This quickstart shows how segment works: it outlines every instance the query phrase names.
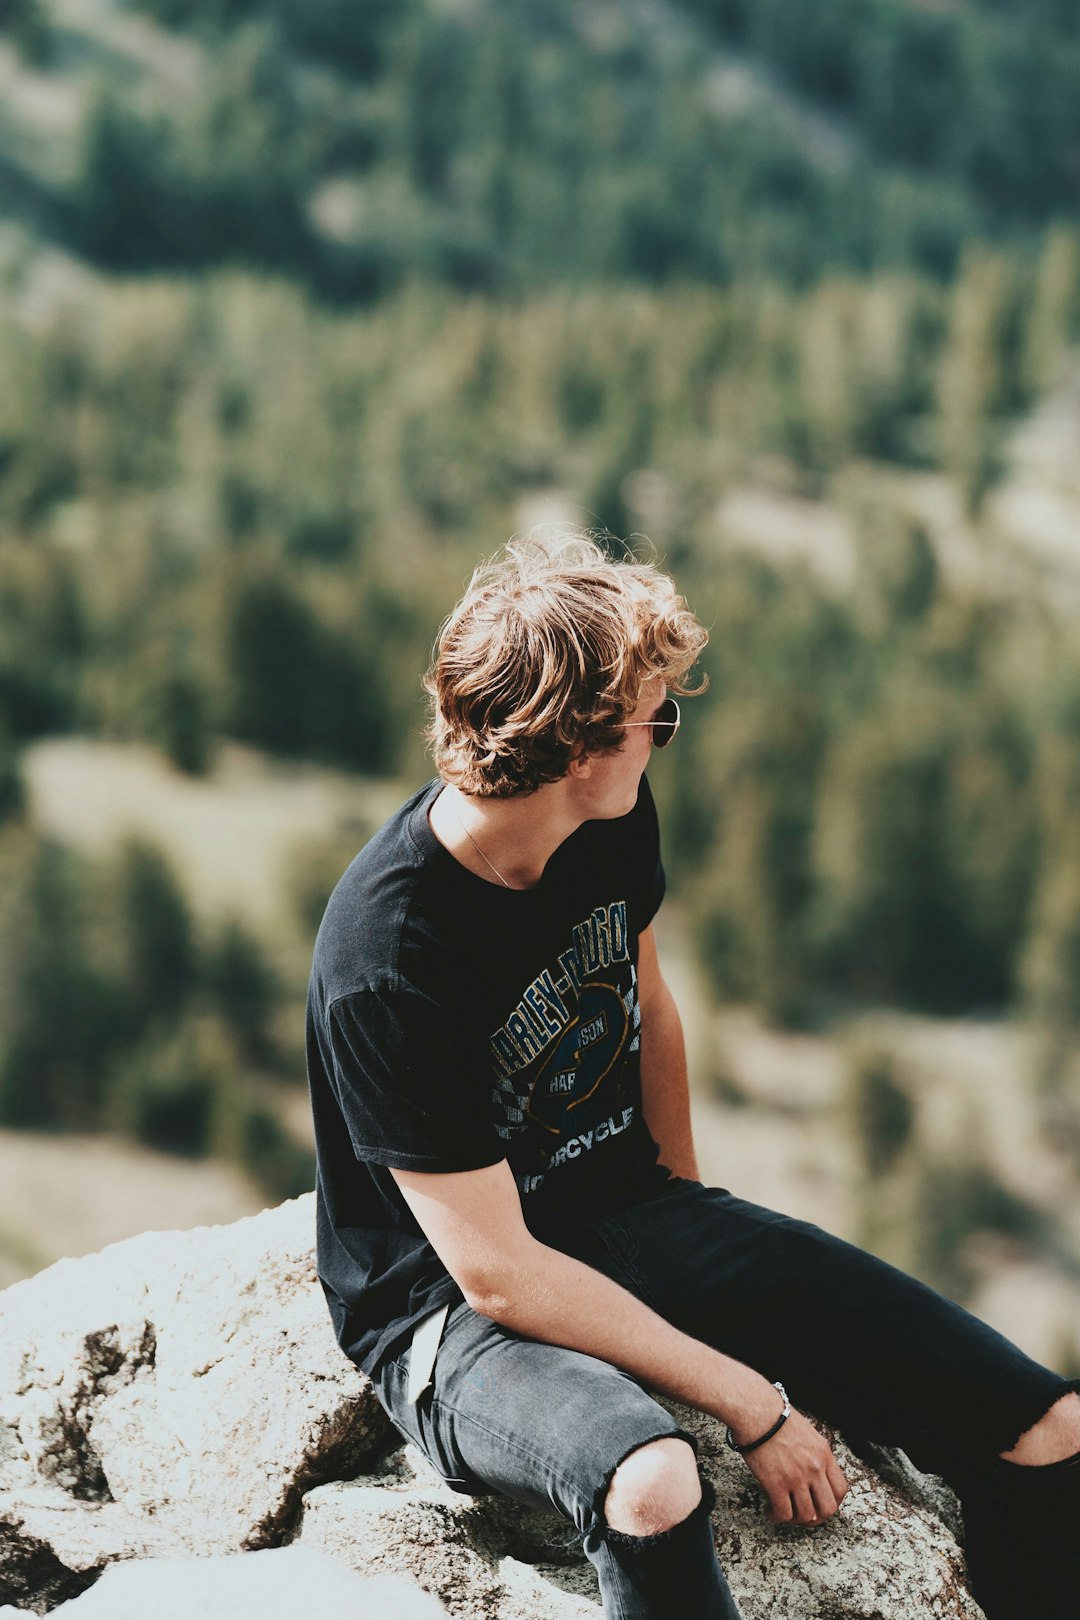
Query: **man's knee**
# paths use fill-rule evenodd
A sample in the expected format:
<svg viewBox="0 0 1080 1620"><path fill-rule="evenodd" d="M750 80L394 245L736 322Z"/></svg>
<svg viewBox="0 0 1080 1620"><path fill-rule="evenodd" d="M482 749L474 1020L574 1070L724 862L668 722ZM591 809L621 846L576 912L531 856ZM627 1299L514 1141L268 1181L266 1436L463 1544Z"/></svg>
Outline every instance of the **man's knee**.
<svg viewBox="0 0 1080 1620"><path fill-rule="evenodd" d="M1080 1396L1074 1391L1061 1396L1041 1419L1024 1433L1011 1449L999 1453L1007 1461L1030 1466L1044 1465L1070 1457L1080 1446Z"/></svg>
<svg viewBox="0 0 1080 1620"><path fill-rule="evenodd" d="M702 1491L694 1452L688 1441L675 1437L665 1437L645 1444L629 1454L615 1471L605 1499L603 1516L610 1529L634 1536L654 1535L681 1523L701 1501Z"/></svg>

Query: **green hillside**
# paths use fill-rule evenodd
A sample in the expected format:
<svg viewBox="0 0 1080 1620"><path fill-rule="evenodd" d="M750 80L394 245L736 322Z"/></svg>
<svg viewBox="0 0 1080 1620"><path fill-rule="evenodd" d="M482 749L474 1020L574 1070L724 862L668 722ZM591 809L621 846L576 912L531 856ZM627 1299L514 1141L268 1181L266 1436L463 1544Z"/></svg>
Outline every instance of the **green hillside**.
<svg viewBox="0 0 1080 1620"><path fill-rule="evenodd" d="M464 290L510 293L566 280L723 281L764 271L800 283L830 267L907 267L947 275L970 238L1017 243L1075 212L1080 166L1080 51L1075 6L1056 0L1014 8L988 1L926 6L909 0L820 0L813 8L776 0L663 0L644 8L587 0L136 0L6 0L0 124L0 212L52 243L111 270L190 269L238 261L298 277L322 295L367 301L419 273Z"/></svg>
<svg viewBox="0 0 1080 1620"><path fill-rule="evenodd" d="M103 856L35 825L21 772L29 745L51 734L152 746L166 781L213 788L238 741L287 779L299 763L408 784L426 775L420 681L435 629L479 558L540 521L566 519L660 554L713 634L705 662L712 683L655 773L673 900L712 996L776 1027L838 1029L876 1009L1025 1020L1025 1084L1044 1150L1080 1165L1080 550L1080 233L1080 80L1075 5L902 4L897 0L666 0L384 0L5 0L0 57L0 1125L118 1131L157 1146L236 1159L277 1195L311 1176L281 1107L303 1067L296 1047L303 976L259 932L194 908L190 873L143 839ZM867 1165L911 1149L903 1100L875 1057L860 1079ZM308 937L343 850L311 847L299 911ZM960 1188L975 1227L1026 1220L976 1178Z"/></svg>

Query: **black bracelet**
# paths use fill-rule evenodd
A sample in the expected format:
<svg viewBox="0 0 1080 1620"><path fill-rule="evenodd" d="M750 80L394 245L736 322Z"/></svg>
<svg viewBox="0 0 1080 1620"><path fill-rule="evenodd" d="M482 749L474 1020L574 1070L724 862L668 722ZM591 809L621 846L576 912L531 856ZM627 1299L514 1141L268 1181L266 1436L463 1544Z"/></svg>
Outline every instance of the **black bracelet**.
<svg viewBox="0 0 1080 1620"><path fill-rule="evenodd" d="M731 1448L744 1455L762 1445L776 1434L790 1415L792 1410L789 1398L783 1384L774 1380L774 1387L778 1389L784 1401L783 1409L777 1421L763 1434L753 1441L740 1445L734 1438L731 1428L727 1428L727 1443Z"/></svg>

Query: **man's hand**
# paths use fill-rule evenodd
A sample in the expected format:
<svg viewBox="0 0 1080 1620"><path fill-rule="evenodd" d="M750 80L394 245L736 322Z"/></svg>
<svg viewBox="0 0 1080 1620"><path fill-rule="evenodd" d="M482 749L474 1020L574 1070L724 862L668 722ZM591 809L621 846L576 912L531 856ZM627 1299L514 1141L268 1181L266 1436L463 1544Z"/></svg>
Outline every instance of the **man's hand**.
<svg viewBox="0 0 1080 1620"><path fill-rule="evenodd" d="M745 1461L763 1488L769 1500L768 1517L776 1523L819 1524L833 1517L850 1487L827 1442L801 1413L794 1409L775 1436L745 1455Z"/></svg>

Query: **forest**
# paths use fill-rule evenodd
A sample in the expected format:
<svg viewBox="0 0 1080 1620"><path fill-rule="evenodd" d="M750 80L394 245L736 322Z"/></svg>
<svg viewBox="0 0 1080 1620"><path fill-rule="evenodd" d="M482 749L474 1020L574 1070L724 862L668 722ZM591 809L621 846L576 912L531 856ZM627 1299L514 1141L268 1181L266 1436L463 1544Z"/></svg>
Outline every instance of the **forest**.
<svg viewBox="0 0 1080 1620"><path fill-rule="evenodd" d="M271 1099L298 1078L297 983L239 919L207 932L163 852L139 840L96 862L54 841L29 815L20 760L35 739L70 734L152 744L183 778L209 777L226 743L409 785L425 779L423 674L435 631L477 561L550 513L666 565L710 631L707 694L687 701L680 744L655 773L671 885L716 1002L748 1005L776 1029L819 1030L871 1007L1016 1020L1035 1033L1032 1081L1047 1137L1080 1161L1080 1104L1072 1049L1080 1014L1080 638L1074 576L1015 539L1006 520L1023 426L1075 381L1080 330L1080 52L1072 6L825 1L808 12L768 0L691 0L654 6L257 0L152 0L101 9L97 33L60 0L7 0L3 46L14 86L0 128L0 1119L5 1126L114 1131L176 1151L236 1158L279 1197L311 1184L310 1157L281 1127ZM854 1102L869 1167L885 1165L910 1126L894 1077L867 1064ZM1023 1229L1024 1210L974 1189L981 1220ZM821 542L785 551L769 525L797 520Z"/></svg>
<svg viewBox="0 0 1080 1620"><path fill-rule="evenodd" d="M77 116L23 119L9 108L0 196L37 231L110 270L204 269L229 260L290 275L326 299L374 301L417 274L460 291L517 295L561 282L728 283L763 272L803 286L828 270L912 269L948 279L972 241L1020 242L1075 206L1080 150L1080 40L1069 0L929 6L906 0L822 0L810 9L776 0L668 0L642 7L590 0L131 0L109 21L156 24L156 32L100 24L61 0L6 0L7 28L15 48L36 72L78 90Z"/></svg>

